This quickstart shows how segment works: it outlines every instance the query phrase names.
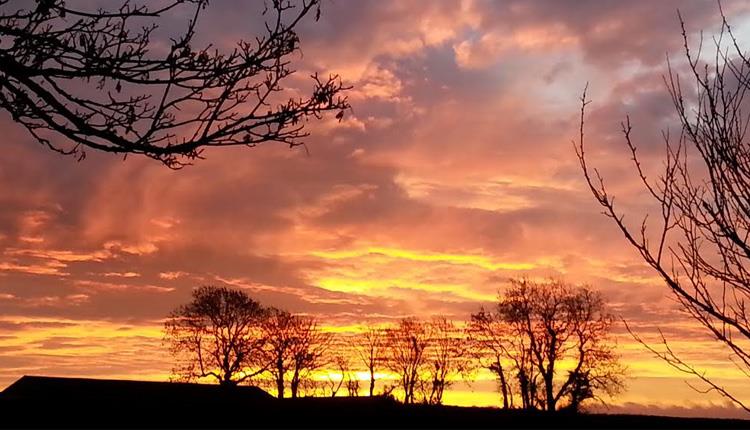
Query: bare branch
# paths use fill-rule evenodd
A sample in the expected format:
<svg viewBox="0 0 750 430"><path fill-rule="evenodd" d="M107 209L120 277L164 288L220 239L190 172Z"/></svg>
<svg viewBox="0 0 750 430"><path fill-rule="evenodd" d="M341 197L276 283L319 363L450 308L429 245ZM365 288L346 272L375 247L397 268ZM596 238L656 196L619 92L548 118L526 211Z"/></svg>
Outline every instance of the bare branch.
<svg viewBox="0 0 750 430"><path fill-rule="evenodd" d="M239 40L231 52L222 52L209 46L194 48L193 40L201 12L209 3L205 0L176 0L156 9L124 2L118 9L89 11L69 8L63 0L39 0L14 10L8 2L0 2L0 36L5 42L0 49L0 108L5 109L42 144L58 152L84 158L86 149L122 154L140 154L160 161L171 168L180 168L203 156L203 149L210 147L244 146L252 147L265 142L280 142L291 146L302 145L306 136L305 123L330 111L336 112L339 120L350 106L343 93L348 89L337 76L311 75L312 93L306 96L284 90L282 85L293 73L289 57L300 49L296 27L309 12L320 13L320 0L268 0L266 33L252 41ZM192 16L181 36L173 39L168 50L159 49L150 39L160 17L177 7L193 7Z"/></svg>
<svg viewBox="0 0 750 430"><path fill-rule="evenodd" d="M664 80L681 126L679 136L674 140L668 131L663 132L666 150L663 172L655 180L647 181L641 162L636 155L637 149L631 138L629 118L623 124L624 141L630 151L636 174L644 186L644 191L660 209L662 222L659 230L652 232L647 229L645 215L639 232L635 232L623 222L624 216L616 211L613 196L609 196L598 171L594 182L584 151L585 90L581 102L580 135L575 148L584 176L594 197L604 209L604 213L613 220L630 245L638 251L642 258L662 279L684 311L731 353L731 362L746 374L750 374L750 326L746 304L750 296L750 241L750 147L745 139L750 120L747 113L743 112L745 95L750 87L750 64L731 30L722 9L722 29L713 40L715 53L708 63L701 58L704 48L702 34L696 51L691 50L685 23L678 11L689 77L694 85L694 92L685 92L679 75L667 57L667 73ZM672 366L703 381L708 387L745 408L738 399L703 373L676 356L662 336L663 352L658 352L636 336L637 340ZM651 247L648 240L654 234L658 239L658 246Z"/></svg>

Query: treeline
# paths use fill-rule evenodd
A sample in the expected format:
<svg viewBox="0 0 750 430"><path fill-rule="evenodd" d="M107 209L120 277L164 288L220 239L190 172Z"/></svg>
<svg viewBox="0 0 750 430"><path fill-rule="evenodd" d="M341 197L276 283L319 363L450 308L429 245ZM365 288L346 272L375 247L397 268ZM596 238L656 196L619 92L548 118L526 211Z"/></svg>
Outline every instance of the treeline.
<svg viewBox="0 0 750 430"><path fill-rule="evenodd" d="M513 280L491 308L480 308L465 321L456 322L439 315L425 321L410 316L387 325L369 326L355 334L324 331L316 318L261 305L242 291L223 287L205 286L194 290L191 302L174 310L165 323L165 337L175 361L174 377L184 381L212 378L224 385L248 384L259 385L276 392L278 397L359 395L363 388L370 395L392 395L407 403L441 404L446 391L455 381L471 382L483 368L496 376L501 407L548 410L570 409L577 411L585 401L613 396L622 389L624 372L609 336L613 321L600 294L587 287L573 286L558 280L538 282L524 278Z"/></svg>

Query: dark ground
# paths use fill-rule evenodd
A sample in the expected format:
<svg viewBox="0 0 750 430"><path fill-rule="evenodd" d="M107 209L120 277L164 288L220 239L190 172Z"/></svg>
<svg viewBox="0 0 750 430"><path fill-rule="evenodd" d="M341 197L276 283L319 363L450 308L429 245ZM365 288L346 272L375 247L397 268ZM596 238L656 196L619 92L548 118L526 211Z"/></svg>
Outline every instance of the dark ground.
<svg viewBox="0 0 750 430"><path fill-rule="evenodd" d="M261 390L251 387L228 389L209 385L54 378L24 377L0 394L0 426L7 428L71 427L78 428L108 427L125 428L218 428L414 428L619 428L647 429L654 428L735 428L750 429L750 420L678 418L637 415L576 414L509 411L492 408L415 405L404 405L384 397L357 397L311 398L276 400Z"/></svg>

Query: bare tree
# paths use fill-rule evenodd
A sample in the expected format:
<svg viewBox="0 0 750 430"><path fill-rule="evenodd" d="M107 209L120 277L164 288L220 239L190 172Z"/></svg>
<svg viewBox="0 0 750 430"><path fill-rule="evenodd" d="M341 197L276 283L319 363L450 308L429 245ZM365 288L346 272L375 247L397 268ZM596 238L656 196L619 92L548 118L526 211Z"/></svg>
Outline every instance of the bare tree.
<svg viewBox="0 0 750 430"><path fill-rule="evenodd" d="M268 318L264 322L263 327L263 335L267 339L266 354L267 360L270 364L269 371L273 377L278 398L284 398L286 383L286 377L292 366L293 346L294 341L293 336L295 320L294 316L288 312L276 309L272 309Z"/></svg>
<svg viewBox="0 0 750 430"><path fill-rule="evenodd" d="M394 326L386 330L385 340L386 344L385 357L385 365L392 372L396 374L398 378L396 382L397 387L403 390L404 403L409 404L415 403L424 385L425 367L428 362L428 349L430 342L430 334L427 325L415 318L406 318L401 320Z"/></svg>
<svg viewBox="0 0 750 430"><path fill-rule="evenodd" d="M513 407L512 369L507 362L515 358L515 352L518 351L513 343L514 340L523 338L516 336L511 336L509 327L498 313L481 309L478 313L472 314L467 330L471 353L481 366L489 370L496 376L501 394L504 410ZM526 401L528 396L521 396L524 400L523 408L530 408ZM516 361L516 369L526 369Z"/></svg>
<svg viewBox="0 0 750 430"><path fill-rule="evenodd" d="M541 283L524 278L511 280L510 286L499 298L497 308L493 311L483 310L473 315L469 329L475 346L485 349L489 359L483 363L500 378L503 392L503 407L512 406L513 390L521 399L523 408L555 411L563 398L567 400L567 407L577 410L584 401L603 393L610 395L617 393L623 386L623 372L608 336L613 320L606 310L601 295L585 287L572 287L556 279ZM515 371L516 383L511 383L509 375ZM512 363L510 368L503 363Z"/></svg>
<svg viewBox="0 0 750 430"><path fill-rule="evenodd" d="M273 309L269 317L264 320L263 330L267 345L266 354L270 372L273 376L278 397L283 399L288 380L292 398L298 397L301 385L311 373L325 364L324 357L330 342L329 336L320 330L315 319L291 314L284 310Z"/></svg>
<svg viewBox="0 0 750 430"><path fill-rule="evenodd" d="M612 316L607 313L601 295L584 286L575 288L558 280L539 283L525 279L511 281L511 288L506 292L499 304L499 311L510 325L515 326L517 331L525 334L531 354L531 361L542 379L544 408L553 412L561 398L568 396L582 374L597 374L596 387L603 391L613 393L618 391L622 384L621 371L608 336L613 320ZM574 363L566 377L558 378L559 366L566 358ZM579 403L584 399L575 399Z"/></svg>
<svg viewBox="0 0 750 430"><path fill-rule="evenodd" d="M439 315L427 323L430 333L430 340L428 352L428 376L430 380L429 394L426 400L432 404L442 404L444 392L456 379L461 377L465 378L470 375L474 367L462 331L451 321Z"/></svg>
<svg viewBox="0 0 750 430"><path fill-rule="evenodd" d="M300 384L303 381L308 380L313 372L328 364L326 358L329 347L330 349L332 337L329 334L322 331L318 325L317 320L311 317L295 316L292 326L293 331L291 348L292 358L292 373L290 383L290 390L292 398L298 397Z"/></svg>
<svg viewBox="0 0 750 430"><path fill-rule="evenodd" d="M377 368L382 361L382 357L384 346L384 335L382 329L371 327L361 333L355 347L356 353L366 368L370 375L369 388L369 395L373 397L376 383L376 372Z"/></svg>
<svg viewBox="0 0 750 430"><path fill-rule="evenodd" d="M350 371L346 373L346 383L347 395L351 397L358 397L360 389L360 380Z"/></svg>
<svg viewBox="0 0 750 430"><path fill-rule="evenodd" d="M520 408L525 409L539 409L544 408L544 399L540 373L534 361L534 355L531 348L532 339L528 334L528 327L522 324L512 324L508 319L509 315L503 312L500 304L504 302L505 297L501 295L498 299L498 305L493 309L486 309L482 308L478 313L472 314L468 329L472 350L481 365L492 372L497 377L503 403L503 408L516 408L516 399L520 398Z"/></svg>
<svg viewBox="0 0 750 430"><path fill-rule="evenodd" d="M567 314L571 321L572 341L576 346L573 355L575 367L569 371L561 390L568 400L567 407L575 411L579 410L582 403L589 399L602 400L601 393L611 397L620 392L624 387L625 368L619 363L619 357L610 338L610 332L613 322L613 316L607 312L605 303L600 293L594 291L587 287L580 287L576 289L568 289L569 301Z"/></svg>
<svg viewBox="0 0 750 430"><path fill-rule="evenodd" d="M341 95L344 89L338 76L312 76L312 93L308 96L284 91L282 84L293 72L290 56L299 50L298 23L310 13L320 14L320 0L270 0L264 13L268 16L265 33L251 41L240 40L232 51L222 52L210 45L198 48L193 41L200 12L209 4L207 0L175 0L154 8L125 2L112 9L85 10L69 7L65 0L40 0L14 3L9 0L0 1L0 108L6 110L42 144L58 152L84 157L86 149L122 154L141 154L160 161L172 168L179 168L202 156L203 148L245 145L251 147L270 140L298 146L306 135L304 124L309 118L320 118L325 111L336 111L339 121L350 104ZM165 49L151 39L158 19L174 9L188 6L193 8L186 29Z"/></svg>
<svg viewBox="0 0 750 430"><path fill-rule="evenodd" d="M222 287L204 286L193 291L191 303L181 306L172 312L165 323L165 341L169 342L171 351L177 363L173 373L183 380L193 380L197 378L212 377L223 385L236 385L264 372L267 366L263 358L263 350L265 342L260 329L261 323L266 315L265 309L243 292Z"/></svg>
<svg viewBox="0 0 750 430"><path fill-rule="evenodd" d="M669 63L665 82L680 124L680 131L676 136L664 131L665 154L662 173L655 178L648 179L631 133L632 128L628 117L622 124L624 142L630 153L635 174L658 209L656 229L647 224L647 214L638 227L627 226L623 215L615 206L615 197L609 194L599 171L588 166L584 145L584 116L588 102L585 90L582 98L579 141L574 144L583 173L593 195L620 230L629 244L637 250L642 258L662 279L684 311L730 352L730 361L746 375L750 374L750 322L746 305L750 295L750 241L750 149L746 137L749 121L745 97L750 86L750 60L739 45L722 11L721 33L713 39L715 52L707 62L702 59L703 39L696 53L690 46L684 22L680 16L690 89L686 91L681 77ZM749 412L750 407L718 382L677 355L661 336L661 349L648 344L635 334L637 340L676 369L699 378L712 389Z"/></svg>
<svg viewBox="0 0 750 430"><path fill-rule="evenodd" d="M347 358L342 355L336 355L331 361L331 362L338 374L337 377L333 377L330 371L326 376L327 380L327 390L325 390L324 395L330 395L331 398L336 396L346 380L348 375L350 378L349 364Z"/></svg>

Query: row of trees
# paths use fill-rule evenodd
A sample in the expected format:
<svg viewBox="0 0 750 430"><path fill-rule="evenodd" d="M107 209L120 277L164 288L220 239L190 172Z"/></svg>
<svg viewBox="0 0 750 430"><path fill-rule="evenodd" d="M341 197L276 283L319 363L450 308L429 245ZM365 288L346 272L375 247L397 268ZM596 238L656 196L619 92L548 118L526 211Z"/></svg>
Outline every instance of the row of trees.
<svg viewBox="0 0 750 430"><path fill-rule="evenodd" d="M286 388L290 389L292 397L297 397L303 380L311 373L326 364L325 355L332 341L331 337L319 329L317 321L313 318L295 315L283 310L264 307L240 290L208 286L194 290L192 302L177 308L165 322L165 337L169 342L176 364L173 372L179 379L188 381L203 378L213 378L223 385L235 385L264 376L266 380L271 379L279 397L284 397Z"/></svg>
<svg viewBox="0 0 750 430"><path fill-rule="evenodd" d="M165 336L175 360L174 374L181 380L212 378L224 385L247 383L273 388L279 397L313 395L336 396L344 387L349 396L359 395L361 380L369 379L368 395L398 394L404 403L442 404L445 391L456 381L472 381L482 368L496 376L504 408L556 410L562 407L578 410L584 401L615 394L622 388L624 371L608 337L613 322L600 295L587 287L575 287L556 280L542 282L520 279L513 281L491 309L480 308L467 322L459 324L441 316L425 320L409 317L385 326L371 326L356 334L336 334L322 330L317 319L263 306L242 291L210 286L195 289L191 302L176 309L165 323Z"/></svg>

